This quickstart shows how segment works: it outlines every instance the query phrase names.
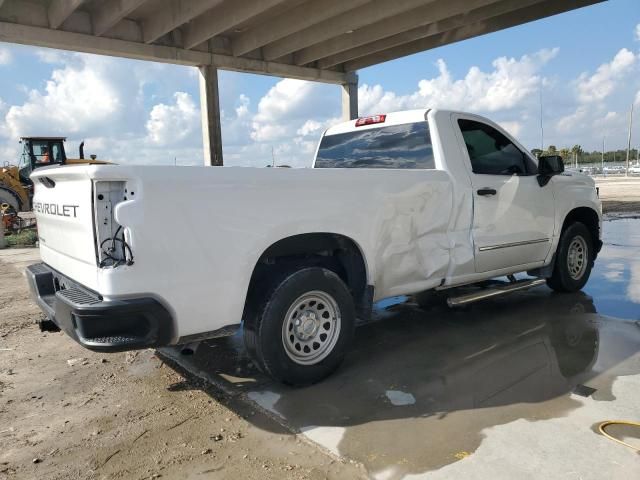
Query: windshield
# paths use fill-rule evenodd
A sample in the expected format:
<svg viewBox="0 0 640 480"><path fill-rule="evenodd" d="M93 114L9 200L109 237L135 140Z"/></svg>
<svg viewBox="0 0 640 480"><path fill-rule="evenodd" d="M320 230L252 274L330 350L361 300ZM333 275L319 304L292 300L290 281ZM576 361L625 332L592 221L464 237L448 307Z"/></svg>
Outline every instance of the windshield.
<svg viewBox="0 0 640 480"><path fill-rule="evenodd" d="M31 169L31 161L27 146L25 145L23 148L22 154L21 154L19 162L19 167L21 170L27 168Z"/></svg>

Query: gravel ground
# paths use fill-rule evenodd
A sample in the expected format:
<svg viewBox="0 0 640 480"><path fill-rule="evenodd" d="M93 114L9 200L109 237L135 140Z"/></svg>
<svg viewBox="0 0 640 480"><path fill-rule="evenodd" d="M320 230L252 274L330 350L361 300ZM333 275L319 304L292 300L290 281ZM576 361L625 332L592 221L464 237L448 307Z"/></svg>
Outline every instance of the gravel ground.
<svg viewBox="0 0 640 480"><path fill-rule="evenodd" d="M632 177L628 178L620 177L597 177L595 180L600 192L600 197L603 202L603 213L640 213L640 177Z"/></svg>
<svg viewBox="0 0 640 480"><path fill-rule="evenodd" d="M364 477L363 470L356 465L333 458L299 437L284 429L262 414L237 404L237 400L199 384L191 383L165 364L150 350L108 355L89 352L61 333L40 333L33 322L42 315L29 297L25 280L17 269L0 260L0 437L0 479L144 479L161 478L326 479L350 479Z"/></svg>

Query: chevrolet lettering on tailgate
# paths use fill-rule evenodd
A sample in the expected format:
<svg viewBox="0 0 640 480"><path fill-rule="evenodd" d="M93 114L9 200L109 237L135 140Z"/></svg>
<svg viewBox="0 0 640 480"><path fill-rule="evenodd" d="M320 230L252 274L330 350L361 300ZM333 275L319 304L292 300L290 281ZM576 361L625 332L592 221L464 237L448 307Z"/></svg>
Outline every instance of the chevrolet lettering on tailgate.
<svg viewBox="0 0 640 480"><path fill-rule="evenodd" d="M46 203L36 202L33 207L35 213L45 214L58 216L69 217L77 218L77 213L78 205L62 205L50 203Z"/></svg>

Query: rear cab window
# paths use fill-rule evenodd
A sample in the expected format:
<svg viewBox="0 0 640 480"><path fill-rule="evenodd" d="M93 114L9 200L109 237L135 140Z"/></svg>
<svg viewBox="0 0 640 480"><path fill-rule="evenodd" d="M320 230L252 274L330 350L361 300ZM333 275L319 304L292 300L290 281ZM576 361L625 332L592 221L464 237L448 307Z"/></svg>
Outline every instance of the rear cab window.
<svg viewBox="0 0 640 480"><path fill-rule="evenodd" d="M329 135L323 137L319 146L314 168L372 168L395 169L435 169L435 163L429 130L427 121L422 121L397 125L393 125Z"/></svg>

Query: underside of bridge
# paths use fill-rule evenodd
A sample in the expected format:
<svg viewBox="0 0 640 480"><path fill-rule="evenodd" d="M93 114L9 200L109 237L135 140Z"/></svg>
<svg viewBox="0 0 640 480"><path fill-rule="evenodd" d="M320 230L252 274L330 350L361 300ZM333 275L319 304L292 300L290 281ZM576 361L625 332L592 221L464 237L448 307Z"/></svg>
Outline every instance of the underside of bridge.
<svg viewBox="0 0 640 480"><path fill-rule="evenodd" d="M200 67L201 91L206 165L223 165L217 78L218 69L223 69L332 83L342 86L344 118L357 117L357 70L397 58L528 22L596 3L603 0L0 0L0 41Z"/></svg>

